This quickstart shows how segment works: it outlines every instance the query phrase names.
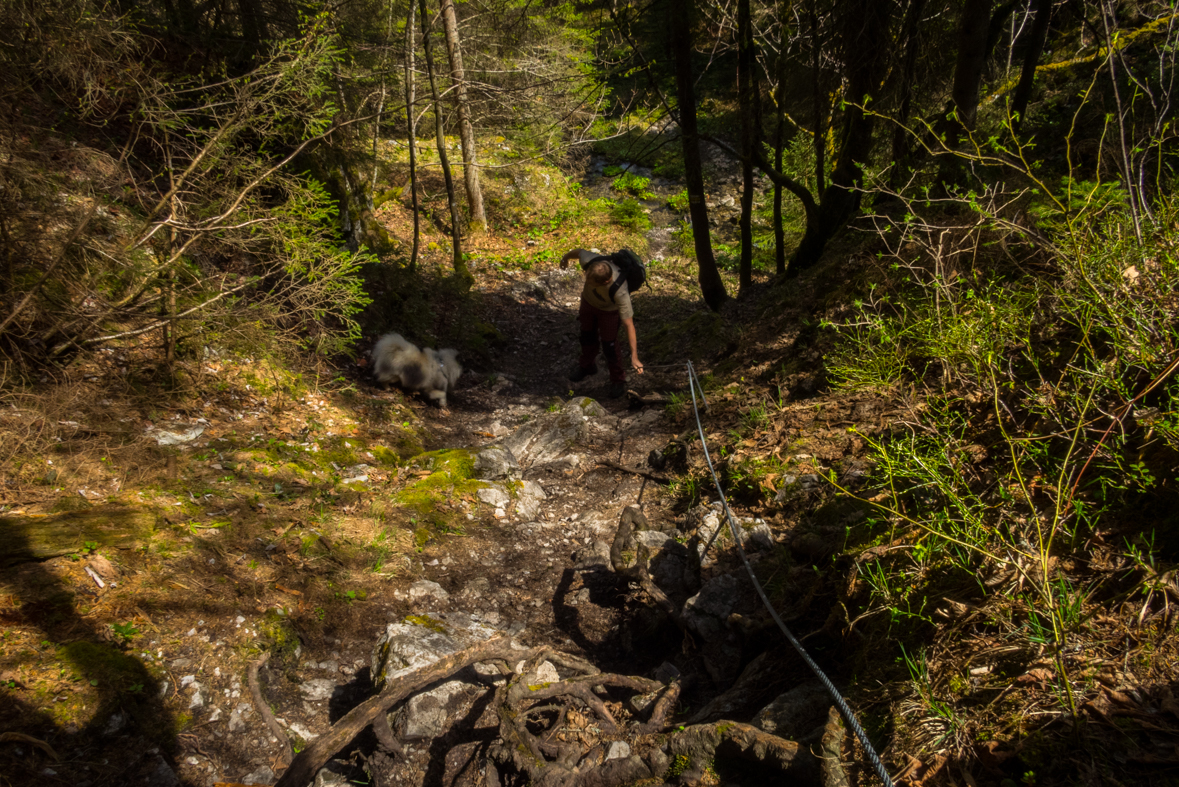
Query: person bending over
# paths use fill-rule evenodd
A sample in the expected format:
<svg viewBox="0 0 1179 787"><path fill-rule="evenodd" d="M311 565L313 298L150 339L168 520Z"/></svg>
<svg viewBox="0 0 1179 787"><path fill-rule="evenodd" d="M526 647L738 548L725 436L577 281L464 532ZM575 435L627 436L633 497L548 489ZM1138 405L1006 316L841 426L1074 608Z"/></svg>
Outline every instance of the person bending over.
<svg viewBox="0 0 1179 787"><path fill-rule="evenodd" d="M560 266L565 269L571 260L577 259L583 268L585 282L580 301L579 312L581 351L578 364L568 378L575 383L597 373L596 359L600 347L605 357L610 376L609 396L614 399L625 393L626 378L617 344L617 338L620 324L626 328L633 367L639 375L645 371L637 353L637 341L633 318L633 309L625 277L616 265L595 252L583 249L573 249L562 257Z"/></svg>

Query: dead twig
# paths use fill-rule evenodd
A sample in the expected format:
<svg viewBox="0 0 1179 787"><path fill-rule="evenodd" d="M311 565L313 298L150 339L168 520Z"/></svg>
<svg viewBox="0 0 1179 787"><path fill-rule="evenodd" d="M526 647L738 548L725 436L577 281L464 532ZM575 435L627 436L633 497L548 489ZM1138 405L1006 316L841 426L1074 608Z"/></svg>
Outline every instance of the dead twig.
<svg viewBox="0 0 1179 787"><path fill-rule="evenodd" d="M629 468L610 460L597 460L596 465L606 466L619 471L639 476L661 484L668 485L671 483L670 479L640 470Z"/></svg>

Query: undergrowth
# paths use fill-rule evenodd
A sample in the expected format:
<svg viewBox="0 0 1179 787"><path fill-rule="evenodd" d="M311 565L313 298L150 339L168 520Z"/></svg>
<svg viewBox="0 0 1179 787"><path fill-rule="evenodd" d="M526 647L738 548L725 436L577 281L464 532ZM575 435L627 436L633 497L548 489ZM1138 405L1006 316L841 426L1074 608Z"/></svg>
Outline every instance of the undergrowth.
<svg viewBox="0 0 1179 787"><path fill-rule="evenodd" d="M842 389L908 391L918 404L883 435L860 434L874 463L868 499L876 513L852 529L858 628L869 635L899 639L911 691L894 708L895 746L916 756L946 752L960 756L976 741L1012 737L1026 740L1040 724L1026 718L1033 704L1042 719L1065 718L1078 725L1101 692L1098 668L1110 633L1095 621L1128 605L1139 623L1160 615L1162 637L1173 638L1170 607L1158 583L1179 556L1179 534L1166 518L1149 535L1137 524L1146 511L1174 504L1172 470L1179 455L1178 408L1179 327L1174 320L1179 272L1179 210L1170 200L1159 200L1152 220L1138 225L1113 185L1067 181L1056 189L1025 174L1033 184L1015 193L997 189L941 201L901 199L903 210L874 218L885 249L849 318L829 325L840 339L826 360L828 374ZM1014 212L1031 209L1041 218L1035 237L1010 220ZM1035 690L1008 694L1018 683ZM832 473L830 483L850 496Z"/></svg>

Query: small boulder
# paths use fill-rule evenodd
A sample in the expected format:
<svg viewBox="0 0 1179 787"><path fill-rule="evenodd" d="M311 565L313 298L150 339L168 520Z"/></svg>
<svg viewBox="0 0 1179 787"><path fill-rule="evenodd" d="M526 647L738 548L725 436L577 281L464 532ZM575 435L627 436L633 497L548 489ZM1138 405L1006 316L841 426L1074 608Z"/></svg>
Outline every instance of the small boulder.
<svg viewBox="0 0 1179 787"><path fill-rule="evenodd" d="M484 692L485 688L460 680L451 680L435 688L412 696L397 713L392 726L404 740L423 740L436 738L443 734L455 720L465 714L476 694Z"/></svg>
<svg viewBox="0 0 1179 787"><path fill-rule="evenodd" d="M411 584L408 593L411 601L419 601L430 598L441 600L447 599L449 595L447 591L441 587L438 583L428 580L420 580Z"/></svg>
<svg viewBox="0 0 1179 787"><path fill-rule="evenodd" d="M520 466L513 452L505 446L493 445L481 449L475 456L473 467L475 477L482 480L496 480L505 479L513 476L519 472Z"/></svg>
<svg viewBox="0 0 1179 787"><path fill-rule="evenodd" d="M820 683L808 683L796 687L780 695L755 715L752 724L766 732L791 740L802 740L809 737L825 725L832 700L829 694Z"/></svg>
<svg viewBox="0 0 1179 787"><path fill-rule="evenodd" d="M476 620L465 612L414 614L399 622L389 623L375 646L371 662L375 687L379 690L389 680L434 663L442 657L490 638L496 634L496 629Z"/></svg>

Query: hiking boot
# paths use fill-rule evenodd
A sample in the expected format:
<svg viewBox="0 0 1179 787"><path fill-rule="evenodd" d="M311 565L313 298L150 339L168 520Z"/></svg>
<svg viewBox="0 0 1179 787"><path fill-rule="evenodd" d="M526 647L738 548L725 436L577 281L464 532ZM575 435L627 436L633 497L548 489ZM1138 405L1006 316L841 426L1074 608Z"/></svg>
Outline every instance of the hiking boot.
<svg viewBox="0 0 1179 787"><path fill-rule="evenodd" d="M626 385L625 381L615 381L610 384L608 395L609 398L614 399L618 398L625 394L626 390Z"/></svg>
<svg viewBox="0 0 1179 787"><path fill-rule="evenodd" d="M597 367L593 366L587 369L579 366L570 374L568 379L573 382L578 382L585 379L590 376L595 375L598 371Z"/></svg>

